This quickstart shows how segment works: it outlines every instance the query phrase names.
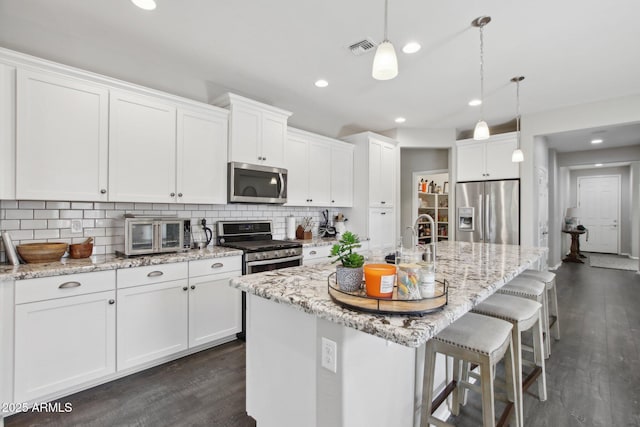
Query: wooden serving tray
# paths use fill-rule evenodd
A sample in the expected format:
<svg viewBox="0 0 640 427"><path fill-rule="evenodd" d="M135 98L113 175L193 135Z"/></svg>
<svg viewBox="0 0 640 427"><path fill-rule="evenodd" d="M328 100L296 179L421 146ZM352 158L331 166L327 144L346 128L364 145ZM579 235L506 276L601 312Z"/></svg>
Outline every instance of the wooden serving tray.
<svg viewBox="0 0 640 427"><path fill-rule="evenodd" d="M422 315L436 311L447 305L448 299L448 283L444 278L442 281L436 280L436 291L434 297L424 298L417 300L402 300L397 298L397 286L394 287L392 298L377 298L367 296L364 287L352 292L340 290L337 284L334 271L328 277L328 292L334 302L338 305L358 311L381 314L404 315Z"/></svg>

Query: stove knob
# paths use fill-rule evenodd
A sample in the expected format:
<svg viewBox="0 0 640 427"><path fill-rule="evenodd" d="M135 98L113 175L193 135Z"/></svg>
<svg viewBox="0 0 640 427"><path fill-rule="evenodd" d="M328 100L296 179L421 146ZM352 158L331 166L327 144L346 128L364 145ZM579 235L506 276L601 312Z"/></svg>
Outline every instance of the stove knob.
<svg viewBox="0 0 640 427"><path fill-rule="evenodd" d="M274 251L274 253L273 254L275 258L279 258L281 255L280 256L280 251Z"/></svg>

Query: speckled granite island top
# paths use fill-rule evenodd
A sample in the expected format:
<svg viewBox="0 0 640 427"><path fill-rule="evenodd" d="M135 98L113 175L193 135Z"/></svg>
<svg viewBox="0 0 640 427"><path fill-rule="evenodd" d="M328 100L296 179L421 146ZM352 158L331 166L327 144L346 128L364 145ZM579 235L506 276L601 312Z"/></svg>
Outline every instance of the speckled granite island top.
<svg viewBox="0 0 640 427"><path fill-rule="evenodd" d="M21 264L17 266L7 265L0 265L0 281L7 280L18 280L63 275L67 274L109 270L188 261L242 255L242 251L218 246L214 246L203 250L191 250L183 252L153 255L128 258L121 258L114 255L100 255L82 259L76 259L64 258L59 262L36 264Z"/></svg>
<svg viewBox="0 0 640 427"><path fill-rule="evenodd" d="M437 279L445 278L449 283L449 304L440 311L422 316L395 316L364 313L340 307L332 301L327 291L327 276L335 270L335 265L329 264L292 268L244 276L232 279L231 286L277 303L286 304L324 319L371 334L408 347L418 347L463 315L506 283L526 269L534 265L547 250L546 248L526 248L521 246L458 242L439 242L437 249Z"/></svg>

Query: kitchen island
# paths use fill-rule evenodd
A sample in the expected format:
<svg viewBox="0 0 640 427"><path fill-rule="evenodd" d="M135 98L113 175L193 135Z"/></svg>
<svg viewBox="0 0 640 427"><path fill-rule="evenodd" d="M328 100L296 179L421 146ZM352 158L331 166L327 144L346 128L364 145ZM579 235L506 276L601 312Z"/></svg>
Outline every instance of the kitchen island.
<svg viewBox="0 0 640 427"><path fill-rule="evenodd" d="M474 307L527 268L536 268L546 252L545 248L524 248L519 246L458 242L439 242L437 258L437 280L446 279L449 284L448 304L442 310L422 316L393 316L362 313L337 306L327 292L327 278L336 268L329 264L293 268L240 277L232 280L230 285L247 292L247 412L262 426L420 426L425 342ZM437 388L445 382L445 362L441 360L441 368L435 383Z"/></svg>

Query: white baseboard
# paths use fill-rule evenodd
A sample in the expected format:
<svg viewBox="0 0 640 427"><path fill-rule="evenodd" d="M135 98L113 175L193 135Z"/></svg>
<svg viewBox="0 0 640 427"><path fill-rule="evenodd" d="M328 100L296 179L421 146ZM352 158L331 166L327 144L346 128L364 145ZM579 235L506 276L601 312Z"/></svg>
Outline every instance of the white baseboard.
<svg viewBox="0 0 640 427"><path fill-rule="evenodd" d="M555 265L548 268L550 270L556 270L562 265L562 261L561 261Z"/></svg>
<svg viewBox="0 0 640 427"><path fill-rule="evenodd" d="M622 256L626 256L630 259L638 260L639 258L640 257L635 257L628 253L621 253L620 255Z"/></svg>

